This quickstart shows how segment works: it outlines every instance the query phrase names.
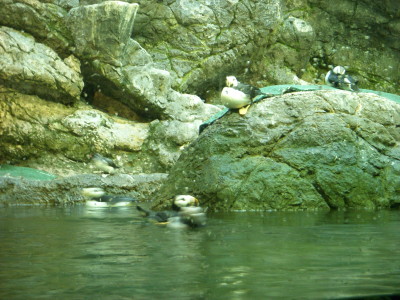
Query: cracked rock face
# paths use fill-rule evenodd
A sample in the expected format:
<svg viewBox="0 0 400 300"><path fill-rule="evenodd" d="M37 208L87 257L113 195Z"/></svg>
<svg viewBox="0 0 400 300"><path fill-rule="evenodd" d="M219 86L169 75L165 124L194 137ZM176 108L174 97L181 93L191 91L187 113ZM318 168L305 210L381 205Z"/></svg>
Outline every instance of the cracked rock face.
<svg viewBox="0 0 400 300"><path fill-rule="evenodd" d="M216 88L215 83L224 78L226 73L237 72L242 72L247 62L255 55L257 50L267 45L270 40L276 39L272 31L278 27L283 19L281 0L246 0L242 1L232 0L209 1L179 0L175 1L138 1L140 7L135 25L134 38L146 48L152 55L157 63L170 72L174 79L174 87L181 91L203 95L208 87Z"/></svg>
<svg viewBox="0 0 400 300"><path fill-rule="evenodd" d="M80 94L83 87L83 81L80 72L79 63L71 56L64 61L59 57L55 51L41 43L37 43L32 37L10 28L4 27L0 27L0 84L28 94L35 94L45 99L60 102L66 104L77 102L80 98Z"/></svg>
<svg viewBox="0 0 400 300"><path fill-rule="evenodd" d="M245 116L232 112L208 127L192 145L185 150L171 171L168 181L161 190L160 197L181 193L189 193L197 196L203 205L216 210L255 210L276 209L283 210L393 207L400 203L400 184L398 180L400 173L400 104L372 94L358 94L342 91L319 91L294 93L267 99L253 105ZM161 202L155 206L162 207L165 203Z"/></svg>
<svg viewBox="0 0 400 300"><path fill-rule="evenodd" d="M351 0L338 1L296 0L220 0L216 1L204 0L166 0L162 1L138 0L140 7L135 25L133 36L154 57L154 62L170 72L174 79L172 87L180 91L194 93L208 99L208 91L220 88L226 75L234 74L241 80L260 86L275 84L300 84L305 82L321 84L330 66L337 65L349 66L349 72L359 79L362 87L394 93L398 93L399 69L400 13L398 1L388 0L379 2L368 0L355 1Z"/></svg>

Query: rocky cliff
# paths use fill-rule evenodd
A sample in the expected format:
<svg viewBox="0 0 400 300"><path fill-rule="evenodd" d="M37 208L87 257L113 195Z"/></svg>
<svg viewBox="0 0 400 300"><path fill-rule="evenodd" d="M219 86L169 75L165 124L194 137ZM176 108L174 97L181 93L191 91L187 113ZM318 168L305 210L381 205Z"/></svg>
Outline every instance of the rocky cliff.
<svg viewBox="0 0 400 300"><path fill-rule="evenodd" d="M360 86L398 93L400 14L398 2L388 0L379 5L372 1L342 1L340 5L309 1L255 0L235 1L149 0L136 2L89 0L0 0L0 45L0 163L37 168L64 177L94 172L89 157L96 152L115 159L122 167L120 174L168 173L188 145L197 139L199 125L222 108L210 103L218 103L218 96L226 75L233 74L258 86L264 86L279 83L320 83L330 65L342 64L349 67L349 71L360 79ZM125 193L131 189L125 188L120 191Z"/></svg>

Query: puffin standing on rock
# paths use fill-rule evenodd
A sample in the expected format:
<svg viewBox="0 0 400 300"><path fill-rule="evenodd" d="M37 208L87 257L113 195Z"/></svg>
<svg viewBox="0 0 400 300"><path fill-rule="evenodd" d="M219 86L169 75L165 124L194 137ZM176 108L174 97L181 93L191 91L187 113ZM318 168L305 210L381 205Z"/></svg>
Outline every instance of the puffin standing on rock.
<svg viewBox="0 0 400 300"><path fill-rule="evenodd" d="M95 166L100 170L104 172L109 174L113 174L115 173L115 169L120 168L120 167L115 164L114 161L99 154L100 153L95 153L92 157L92 161Z"/></svg>
<svg viewBox="0 0 400 300"><path fill-rule="evenodd" d="M271 95L263 93L260 89L251 85L239 82L235 76L226 76L226 87L224 87L221 93L221 100L223 105L229 108L234 109L239 109L239 115L245 115L249 107L253 102L253 99L258 96L263 95L266 97L272 96Z"/></svg>
<svg viewBox="0 0 400 300"><path fill-rule="evenodd" d="M106 195L105 191L102 188L95 187L91 188L83 188L81 193L86 199L86 205L90 207L121 207L130 206L134 203L138 202L138 200L134 198L125 196Z"/></svg>
<svg viewBox="0 0 400 300"><path fill-rule="evenodd" d="M344 67L340 66L336 66L326 74L325 79L326 84L336 88L355 92L359 91L358 85L357 87L358 82L356 79L347 74L346 75L346 70Z"/></svg>
<svg viewBox="0 0 400 300"><path fill-rule="evenodd" d="M167 224L168 227L175 228L184 228L188 227L193 228L201 227L206 225L206 217L205 210L199 206L199 201L194 197L190 195L179 195L174 198L174 201L172 207L173 210L167 211L154 211L145 209L140 206L137 206L137 210L141 213L143 217L149 218L159 224Z"/></svg>

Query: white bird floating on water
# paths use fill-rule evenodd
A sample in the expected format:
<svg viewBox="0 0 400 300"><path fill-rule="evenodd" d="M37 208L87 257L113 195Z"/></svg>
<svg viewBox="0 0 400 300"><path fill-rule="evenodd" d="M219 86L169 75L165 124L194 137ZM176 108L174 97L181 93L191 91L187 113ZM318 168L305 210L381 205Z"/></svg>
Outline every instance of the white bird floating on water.
<svg viewBox="0 0 400 300"><path fill-rule="evenodd" d="M141 212L142 216L150 219L154 221L159 224L165 224L171 228L188 228L186 227L194 228L201 227L206 225L206 216L204 208L198 207L199 203L198 199L190 195L177 195L172 206L172 210L160 211L154 211L142 208L141 206L137 206L138 211Z"/></svg>
<svg viewBox="0 0 400 300"><path fill-rule="evenodd" d="M95 187L89 188L83 188L81 193L86 199L86 205L90 207L121 207L130 206L134 203L138 202L138 200L134 198L125 196L110 195L106 195L105 191L101 188Z"/></svg>

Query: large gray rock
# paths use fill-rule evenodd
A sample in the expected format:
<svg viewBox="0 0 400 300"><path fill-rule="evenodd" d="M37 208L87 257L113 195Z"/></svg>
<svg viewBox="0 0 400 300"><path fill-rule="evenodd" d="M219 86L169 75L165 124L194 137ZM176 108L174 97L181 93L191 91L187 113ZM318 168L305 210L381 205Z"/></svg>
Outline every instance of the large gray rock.
<svg viewBox="0 0 400 300"><path fill-rule="evenodd" d="M172 79L168 71L156 67L150 55L137 42L130 38L138 5L117 1L106 1L102 3L77 7L70 10L67 21L71 30L76 48L74 53L83 61L82 67L87 85L94 87L94 89L120 101L140 115L148 119L162 118L182 119L182 115L188 115L184 110L188 107L186 97L174 91L171 87ZM201 114L198 110L188 113L193 117L206 119L210 111L214 112L218 110L198 101L197 108L201 107Z"/></svg>
<svg viewBox="0 0 400 300"><path fill-rule="evenodd" d="M76 48L75 53L81 58L87 60L98 60L116 66L120 66L124 63L129 41L138 7L138 4L134 4L118 1L106 1L101 4L83 6L71 9L68 14L68 22L74 42Z"/></svg>
<svg viewBox="0 0 400 300"><path fill-rule="evenodd" d="M399 60L400 38L400 6L398 1L388 0L378 2L370 0L355 1L347 0L338 2L328 1L308 0L310 1L288 1L287 5L293 16L301 18L310 23L316 34L315 42L309 46L313 49L311 63L304 72L299 73L306 80L318 82L322 81L330 65L343 65L349 67L349 72L360 79L360 87L395 93L399 93L398 83L400 79L400 64Z"/></svg>
<svg viewBox="0 0 400 300"><path fill-rule="evenodd" d="M30 36L10 28L4 27L0 27L0 84L24 93L37 95L45 99L65 103L73 103L80 99L80 94L83 88L83 84L78 61L72 57L63 61L52 49L40 43L38 43Z"/></svg>
<svg viewBox="0 0 400 300"><path fill-rule="evenodd" d="M64 24L64 19L67 13L67 9L71 7L68 5L64 5L60 2L65 2L68 0L52 1L26 0L2 0L0 7L0 16L1 14L0 24L9 27L28 33L34 37L37 41L42 43L51 48L63 57L68 57L71 53L69 49L71 45L71 37L68 30Z"/></svg>
<svg viewBox="0 0 400 300"><path fill-rule="evenodd" d="M161 183L165 181L167 174L144 174L140 175L120 174L106 177L94 174L83 174L61 178L50 180L33 180L8 176L0 177L0 189L2 192L0 195L0 207L4 206L23 205L35 205L39 204L52 205L67 205L81 203L86 200L81 194L82 188L91 187L101 187L110 195L128 196L133 197L141 201L150 201L154 193L158 188Z"/></svg>
<svg viewBox="0 0 400 300"><path fill-rule="evenodd" d="M116 159L118 164L124 167L118 172L140 173L166 172L175 163L183 149L198 136L198 126L202 123L198 116L191 118L185 114L181 120L155 121L151 123L132 121L109 115L80 102L71 108L59 103L46 101L38 97L24 94L0 86L0 163L15 164L38 168L61 176L65 176L96 171L90 163L90 155L96 152ZM192 111L196 112L197 99L204 105L196 96L187 95L186 103Z"/></svg>
<svg viewBox="0 0 400 300"><path fill-rule="evenodd" d="M169 71L174 78L172 86L180 91L196 93L201 96L213 100L210 91L221 88L225 76L231 73L243 80L261 86L274 84L309 83L321 83L331 64L348 66L349 71L360 79L362 87L390 92L398 93L399 69L400 13L398 1L388 0L379 3L373 0L353 1L328 1L310 0L306 1L290 0L286 1L258 0L235 1L229 0L214 1L200 0L158 1L138 1L141 6L137 16L135 31L135 39L151 53L155 61Z"/></svg>
<svg viewBox="0 0 400 300"><path fill-rule="evenodd" d="M400 203L400 109L399 104L373 94L359 94L342 91L318 91L316 92L300 92L267 99L252 105L248 113L243 117L236 112L232 112L208 127L195 142L184 151L170 172L169 178L159 194L159 199L168 199L171 195L189 193L197 196L202 204L213 210L255 210L274 209L281 210L359 208L378 208L395 206ZM167 206L171 204L161 201L156 207Z"/></svg>
<svg viewBox="0 0 400 300"><path fill-rule="evenodd" d="M181 91L206 95L207 90L216 88L227 74L233 72L243 72L249 61L255 64L258 51L262 49L278 37L274 31L282 21L283 15L282 1L278 0L256 0L234 1L230 0L214 1L202 0L198 1L188 0L180 0L176 1L139 1L141 7L138 13L135 29L135 39L145 47L153 56L155 61L171 73L174 79L173 87Z"/></svg>

